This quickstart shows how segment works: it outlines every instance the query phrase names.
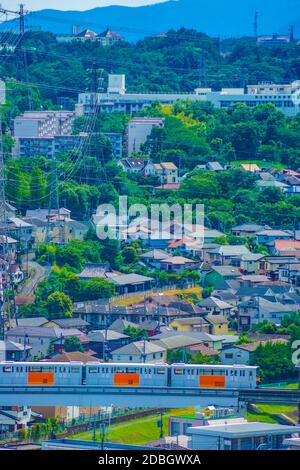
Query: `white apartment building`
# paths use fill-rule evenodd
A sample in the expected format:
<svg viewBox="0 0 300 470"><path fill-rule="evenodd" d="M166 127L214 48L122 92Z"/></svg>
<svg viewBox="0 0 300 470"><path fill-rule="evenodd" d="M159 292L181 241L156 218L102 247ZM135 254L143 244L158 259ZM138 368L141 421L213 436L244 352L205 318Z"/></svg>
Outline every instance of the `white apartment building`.
<svg viewBox="0 0 300 470"><path fill-rule="evenodd" d="M178 93L127 93L125 86L125 75L113 75L109 77L109 85L107 93L97 93L97 103L100 112L123 112L128 114L132 114L139 111L155 102L159 102L163 104L174 104L176 100L205 101L211 102L216 108L227 108L232 106L237 103L243 103L250 107L253 107L259 104L266 104L270 103L283 112L287 116L294 116L300 112L300 81L296 81L290 84L281 85L279 84L259 84L249 85L245 92L244 88L223 88L218 91L214 91L210 88L196 88L194 92ZM88 92L79 94L76 110L77 115L87 115L94 113L95 103L94 101L95 93Z"/></svg>
<svg viewBox="0 0 300 470"><path fill-rule="evenodd" d="M133 154L141 152L141 146L146 142L147 138L151 133L153 127L164 127L164 118L135 118L130 120L127 126L127 153L129 157Z"/></svg>
<svg viewBox="0 0 300 470"><path fill-rule="evenodd" d="M72 133L73 126L75 118L75 112L61 110L63 111L27 111L14 119L14 137L16 138L49 137L57 135L68 135Z"/></svg>

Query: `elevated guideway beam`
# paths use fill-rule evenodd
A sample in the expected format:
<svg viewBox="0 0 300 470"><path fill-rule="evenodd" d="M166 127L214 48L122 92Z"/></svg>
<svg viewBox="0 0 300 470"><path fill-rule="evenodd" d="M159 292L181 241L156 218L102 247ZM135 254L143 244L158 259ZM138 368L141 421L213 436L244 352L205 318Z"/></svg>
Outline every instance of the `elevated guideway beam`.
<svg viewBox="0 0 300 470"><path fill-rule="evenodd" d="M104 387L98 386L54 386L50 387L36 386L0 386L0 405L5 406L18 406L22 405L35 406L81 406L85 407L100 406L113 406L142 407L183 408L183 407L200 405L205 406L211 405L237 407L239 403L239 391L237 390L186 388L154 387L124 387L108 386Z"/></svg>
<svg viewBox="0 0 300 470"><path fill-rule="evenodd" d="M143 387L87 386L0 386L0 405L7 406L29 405L34 406L108 406L112 404L116 406L141 407L162 407L179 408L198 405L203 406L214 405L219 406L238 407L242 403L269 403L298 406L300 405L300 390L288 389L223 389L180 388L166 387Z"/></svg>

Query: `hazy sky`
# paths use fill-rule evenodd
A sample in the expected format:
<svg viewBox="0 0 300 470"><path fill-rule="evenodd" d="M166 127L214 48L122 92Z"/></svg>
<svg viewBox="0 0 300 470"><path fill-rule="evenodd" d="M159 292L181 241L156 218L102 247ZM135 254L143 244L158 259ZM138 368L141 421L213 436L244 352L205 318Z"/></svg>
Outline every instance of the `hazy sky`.
<svg viewBox="0 0 300 470"><path fill-rule="evenodd" d="M86 10L97 7L104 6L113 5L136 6L147 5L157 3L161 3L168 0L23 0L26 9L31 10L40 10L46 8L50 8L64 10ZM13 9L17 8L21 1L19 0L4 0L1 2L3 8Z"/></svg>

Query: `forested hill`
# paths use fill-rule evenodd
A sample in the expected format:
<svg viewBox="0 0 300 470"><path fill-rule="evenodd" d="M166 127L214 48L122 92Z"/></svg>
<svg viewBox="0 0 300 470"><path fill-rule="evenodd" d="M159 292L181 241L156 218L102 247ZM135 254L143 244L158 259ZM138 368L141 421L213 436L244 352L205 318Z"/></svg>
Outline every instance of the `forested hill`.
<svg viewBox="0 0 300 470"><path fill-rule="evenodd" d="M90 28L100 32L108 26L121 33L128 41L135 41L149 35L165 31L171 28L177 29L181 27L194 28L219 37L253 35L253 20L255 11L259 11L259 32L263 34L277 32L282 32L286 33L289 26L299 19L299 0L251 0L175 0L153 5L134 8L117 6L97 8L83 12L77 11L43 10L29 14L26 19L27 26L57 33L70 34L73 24L79 25L83 28ZM8 23L9 28L15 24ZM300 34L300 29L295 32Z"/></svg>
<svg viewBox="0 0 300 470"><path fill-rule="evenodd" d="M78 92L85 91L90 85L88 80L93 62L103 70L103 88L107 86L107 73L125 73L127 90L139 92L144 91L191 91L199 85L199 76L202 75L202 84L217 89L221 87L238 87L259 81L288 82L300 78L299 46L296 41L287 46L268 48L256 45L252 38L230 39L219 41L194 30L181 29L177 31L170 31L166 37L158 38L147 38L134 44L123 42L107 48L90 41L80 43L76 41L66 42L59 42L53 34L40 32L27 32L18 48L0 61L0 76L5 79L9 77L38 86L43 101L50 100L50 104L55 104L57 96L68 96L77 101ZM27 70L24 66L24 47L27 52ZM201 75L198 67L202 61L203 66Z"/></svg>

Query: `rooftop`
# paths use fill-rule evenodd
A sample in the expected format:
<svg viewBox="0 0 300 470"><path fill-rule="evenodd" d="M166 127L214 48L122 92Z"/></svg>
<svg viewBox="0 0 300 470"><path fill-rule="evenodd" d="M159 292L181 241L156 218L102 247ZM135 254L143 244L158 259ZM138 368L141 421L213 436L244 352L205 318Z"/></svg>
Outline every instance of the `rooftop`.
<svg viewBox="0 0 300 470"><path fill-rule="evenodd" d="M274 424L259 422L246 422L248 423L227 424L223 425L203 426L188 428L187 431L188 434L200 434L214 436L219 436L227 438L250 437L254 435L259 435L257 436L265 435L288 434L288 435L300 432L300 426L290 426L278 424Z"/></svg>

